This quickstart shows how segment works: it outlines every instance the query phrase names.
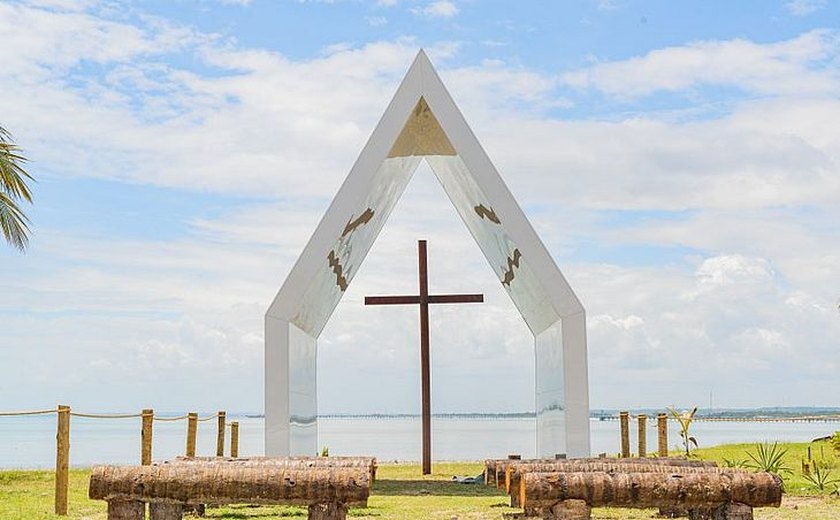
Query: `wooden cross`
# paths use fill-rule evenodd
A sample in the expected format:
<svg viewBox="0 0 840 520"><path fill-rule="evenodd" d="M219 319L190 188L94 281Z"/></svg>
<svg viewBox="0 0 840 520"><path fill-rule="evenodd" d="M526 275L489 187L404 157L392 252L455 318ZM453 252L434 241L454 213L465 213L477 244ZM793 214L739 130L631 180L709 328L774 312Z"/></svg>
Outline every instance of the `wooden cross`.
<svg viewBox="0 0 840 520"><path fill-rule="evenodd" d="M421 239L418 243L419 273L419 295L389 296L365 296L365 305L387 305L418 304L420 308L420 327L422 402L422 463L424 475L431 473L431 422L430 399L430 359L429 336L429 304L479 303L483 303L483 294L464 294L428 295L427 254L426 241Z"/></svg>

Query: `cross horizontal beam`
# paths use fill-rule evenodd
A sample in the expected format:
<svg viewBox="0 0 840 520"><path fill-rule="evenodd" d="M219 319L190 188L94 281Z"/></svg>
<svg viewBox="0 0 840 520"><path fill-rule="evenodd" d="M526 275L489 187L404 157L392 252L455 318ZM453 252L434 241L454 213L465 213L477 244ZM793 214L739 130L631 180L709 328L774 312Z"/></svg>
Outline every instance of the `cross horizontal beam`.
<svg viewBox="0 0 840 520"><path fill-rule="evenodd" d="M419 295L398 295L396 296L366 296L364 302L365 305L395 305L418 304L422 303ZM482 294L459 294L455 295L427 295L427 303L432 304L478 303L483 303L484 299Z"/></svg>

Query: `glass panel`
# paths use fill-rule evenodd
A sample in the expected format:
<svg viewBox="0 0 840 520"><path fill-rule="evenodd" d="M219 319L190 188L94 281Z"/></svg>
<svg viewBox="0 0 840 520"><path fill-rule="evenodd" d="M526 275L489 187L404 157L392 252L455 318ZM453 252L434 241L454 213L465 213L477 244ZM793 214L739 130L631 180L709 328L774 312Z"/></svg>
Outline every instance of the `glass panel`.
<svg viewBox="0 0 840 520"><path fill-rule="evenodd" d="M562 324L559 319L535 338L536 392L537 455L541 457L552 457L556 454L566 453L565 423L566 419L564 381Z"/></svg>
<svg viewBox="0 0 840 520"><path fill-rule="evenodd" d="M523 256L505 229L505 223L497 216L460 156L428 156L426 159L466 225L531 330L536 334L552 324L558 317L548 297L528 263L528 259Z"/></svg>
<svg viewBox="0 0 840 520"><path fill-rule="evenodd" d="M297 315L291 321L314 337L318 337L337 304L381 230L420 162L421 157L394 157L386 159L376 173L367 196L359 204L356 211L347 217L347 224L341 236L337 237L333 247L323 259L322 269L318 273L305 294Z"/></svg>
<svg viewBox="0 0 840 520"><path fill-rule="evenodd" d="M289 438L291 455L314 455L317 448L317 409L316 366L317 345L316 340L294 325L289 324Z"/></svg>

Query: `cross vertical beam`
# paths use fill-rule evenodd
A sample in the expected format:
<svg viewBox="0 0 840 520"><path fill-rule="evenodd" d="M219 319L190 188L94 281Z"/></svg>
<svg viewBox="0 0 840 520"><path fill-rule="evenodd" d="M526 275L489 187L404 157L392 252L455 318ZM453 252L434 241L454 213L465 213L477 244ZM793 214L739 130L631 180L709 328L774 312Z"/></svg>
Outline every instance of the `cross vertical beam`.
<svg viewBox="0 0 840 520"><path fill-rule="evenodd" d="M417 304L420 309L420 347L421 369L421 406L422 428L422 468L424 476L431 473L431 424L430 359L429 304L478 303L483 302L483 294L464 294L428 295L427 242L424 240L418 240L418 264L419 294L404 296L365 296L365 305L384 305Z"/></svg>
<svg viewBox="0 0 840 520"><path fill-rule="evenodd" d="M421 387L422 441L422 469L424 475L431 473L431 406L430 383L430 349L428 279L427 264L427 244L426 240L419 240L418 245L418 255L420 310Z"/></svg>

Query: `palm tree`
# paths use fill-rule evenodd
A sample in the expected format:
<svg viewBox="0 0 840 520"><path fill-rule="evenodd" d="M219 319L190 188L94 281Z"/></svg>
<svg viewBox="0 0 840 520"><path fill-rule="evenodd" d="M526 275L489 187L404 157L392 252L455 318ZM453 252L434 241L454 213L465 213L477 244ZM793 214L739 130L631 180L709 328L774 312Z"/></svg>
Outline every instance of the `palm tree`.
<svg viewBox="0 0 840 520"><path fill-rule="evenodd" d="M27 181L34 181L33 177L26 172L21 165L27 161L20 153L20 149L12 141L11 135L2 127L0 127L0 228L6 241L23 252L26 248L29 240L29 220L18 205L21 200L31 203L32 199L31 193L27 185Z"/></svg>

